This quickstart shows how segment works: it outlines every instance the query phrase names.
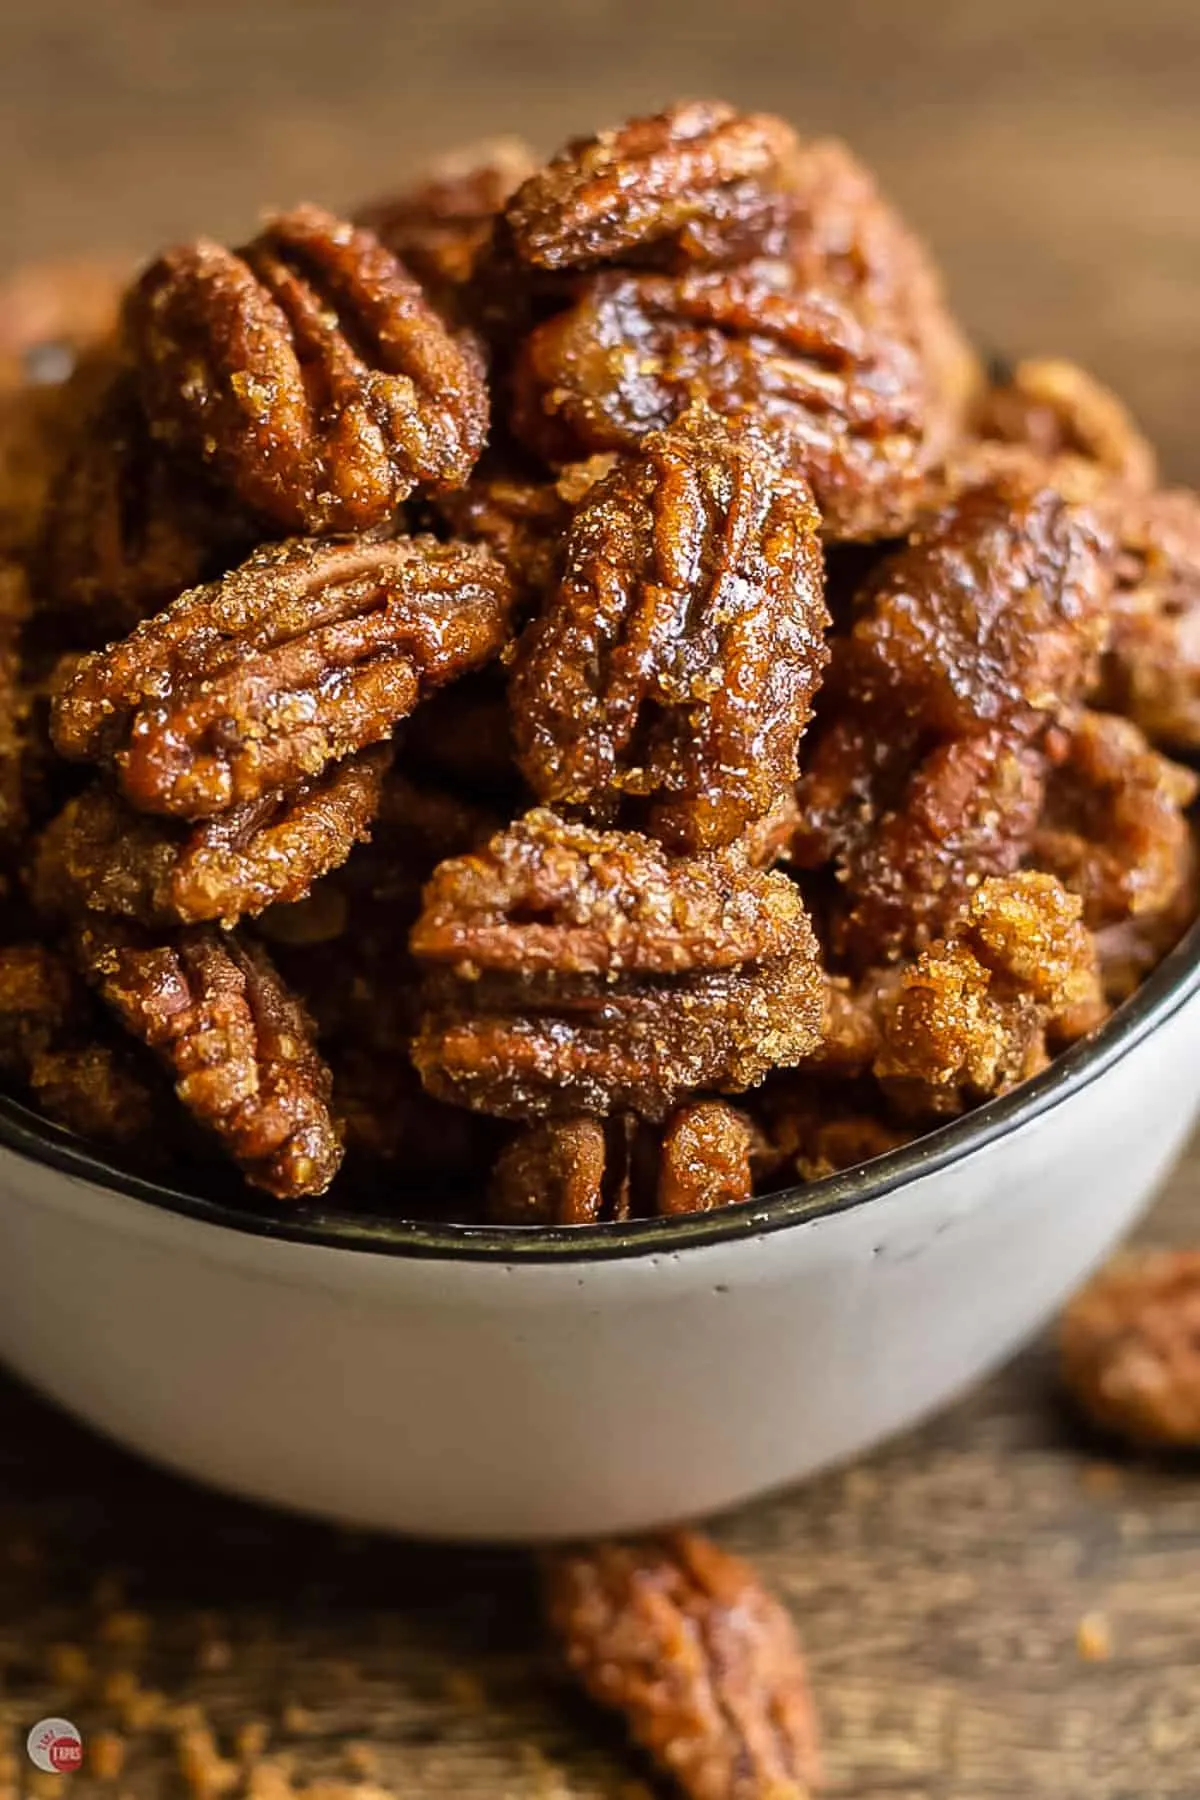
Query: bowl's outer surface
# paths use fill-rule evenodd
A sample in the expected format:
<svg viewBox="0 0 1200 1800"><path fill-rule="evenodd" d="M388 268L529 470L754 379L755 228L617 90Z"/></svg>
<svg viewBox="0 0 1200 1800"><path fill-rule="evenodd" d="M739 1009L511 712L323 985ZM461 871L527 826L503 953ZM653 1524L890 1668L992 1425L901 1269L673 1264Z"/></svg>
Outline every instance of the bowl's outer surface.
<svg viewBox="0 0 1200 1800"><path fill-rule="evenodd" d="M180 1471L246 1495L364 1525L445 1538L531 1539L629 1530L717 1510L857 1452L955 1395L1035 1330L1140 1211L1181 1147L1197 1106L1200 994L1195 994L1116 1062L1007 1134L869 1201L762 1234L611 1260L526 1263L394 1256L282 1241L199 1222L0 1150L0 1356L45 1392L116 1439Z"/></svg>

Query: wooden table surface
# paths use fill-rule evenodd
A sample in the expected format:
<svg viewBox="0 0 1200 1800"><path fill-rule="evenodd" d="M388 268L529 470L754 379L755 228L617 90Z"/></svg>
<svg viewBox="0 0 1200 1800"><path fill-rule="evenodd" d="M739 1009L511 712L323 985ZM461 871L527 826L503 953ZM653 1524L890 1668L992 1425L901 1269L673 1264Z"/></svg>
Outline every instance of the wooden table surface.
<svg viewBox="0 0 1200 1800"><path fill-rule="evenodd" d="M445 0L428 9L377 0L161 3L150 0L39 0L0 19L0 261L154 243L201 228L242 233L259 201L354 198L384 187L438 146L507 129L545 143L676 94L715 91L851 137L941 250L962 313L982 341L1019 351L1070 350L1120 386L1159 438L1172 477L1200 480L1195 398L1200 391L1200 9L1187 0L891 4L849 0L822 9L774 0L656 6L649 0ZM76 1777L74 1791L145 1797L173 1793L170 1708L200 1702L223 1743L256 1718L294 1755L299 1778L342 1769L406 1796L634 1796L637 1771L614 1736L557 1687L540 1651L526 1563L515 1555L433 1553L273 1517L153 1473L0 1383L0 1732L64 1710L90 1735L107 1724L129 1732L129 1759L117 1785ZM1200 1800L1200 1476L1195 1468L1111 1467L1059 1411L1046 1349L1035 1347L1003 1375L929 1426L848 1470L719 1522L721 1538L751 1555L796 1609L819 1688L834 1794L913 1800ZM1157 1239L1200 1236L1200 1150L1192 1152L1147 1228ZM24 1791L28 1765L0 1753L0 1797ZM161 1699L140 1701L110 1671L127 1666Z"/></svg>

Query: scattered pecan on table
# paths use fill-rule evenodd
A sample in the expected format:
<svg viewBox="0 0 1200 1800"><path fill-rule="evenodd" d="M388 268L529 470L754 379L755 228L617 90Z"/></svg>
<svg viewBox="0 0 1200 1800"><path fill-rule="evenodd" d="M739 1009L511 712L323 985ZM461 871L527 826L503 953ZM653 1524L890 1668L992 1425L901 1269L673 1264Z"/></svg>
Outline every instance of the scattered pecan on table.
<svg viewBox="0 0 1200 1800"><path fill-rule="evenodd" d="M622 1715L631 1737L688 1800L808 1800L821 1778L816 1716L803 1659L790 1617L747 1564L697 1533L680 1531L659 1538L601 1543L547 1553L545 1560L546 1615L568 1670L592 1699Z"/></svg>
<svg viewBox="0 0 1200 1800"><path fill-rule="evenodd" d="M1059 1324L1062 1374L1072 1396L1098 1426L1141 1445L1200 1449L1200 1249L1129 1252L1102 1270L1068 1305Z"/></svg>

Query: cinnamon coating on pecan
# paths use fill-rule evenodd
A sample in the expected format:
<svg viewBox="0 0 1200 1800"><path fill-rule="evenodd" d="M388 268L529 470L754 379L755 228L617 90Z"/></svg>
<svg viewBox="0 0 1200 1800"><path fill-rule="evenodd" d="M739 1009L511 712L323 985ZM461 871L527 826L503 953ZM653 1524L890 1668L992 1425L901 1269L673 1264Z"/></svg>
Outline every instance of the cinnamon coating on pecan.
<svg viewBox="0 0 1200 1800"><path fill-rule="evenodd" d="M858 617L837 651L831 723L818 733L797 797L803 821L792 851L801 868L834 861L846 891L846 911L837 928L837 945L862 969L928 943L982 875L1010 873L1028 850L1040 810L1046 730L1093 682L1107 626L1109 575L1105 538L1089 510L1067 504L1053 488L1012 476L964 494L876 571L860 597Z"/></svg>
<svg viewBox="0 0 1200 1800"><path fill-rule="evenodd" d="M603 451L632 451L650 431L664 430L699 398L721 415L752 414L761 431L772 436L786 465L810 481L828 538L882 537L906 528L921 500L923 475L942 447L918 354L904 335L873 315L860 317L852 303L829 291L803 285L791 264L779 259L757 259L728 270L699 270L677 276L606 273L588 279L574 304L537 327L525 340L514 370L513 430L531 450L559 463Z"/></svg>
<svg viewBox="0 0 1200 1800"><path fill-rule="evenodd" d="M427 1005L413 1057L430 1092L503 1116L524 1118L627 1110L660 1119L684 1093L704 1088L740 1090L759 1080L769 1067L796 1061L816 1042L820 1016L820 977L816 944L798 891L785 877L756 870L735 850L689 859L667 859L656 845L635 835L589 831L537 810L491 841L485 852L442 865L435 875L410 941L415 956L434 971L427 981Z"/></svg>
<svg viewBox="0 0 1200 1800"><path fill-rule="evenodd" d="M520 263L547 271L585 270L607 263L641 262L669 269L697 264L710 266L783 247L790 214L787 186L789 160L796 147L795 132L781 120L768 114L743 114L719 100L682 101L656 115L633 118L620 126L570 143L546 166L530 176L509 200L503 218L505 242Z"/></svg>
<svg viewBox="0 0 1200 1800"><path fill-rule="evenodd" d="M173 1078L177 1097L198 1122L216 1135L251 1184L282 1201L320 1194L330 1185L341 1160L340 1135L329 1110L331 1077L314 1046L310 1020L258 946L233 934L198 927L158 940L114 920L94 919L80 926L76 938L78 959L85 976L123 1026L155 1053Z"/></svg>
<svg viewBox="0 0 1200 1800"><path fill-rule="evenodd" d="M1125 498L1114 508L1119 548L1111 637L1104 660L1096 704L1130 717L1153 742L1169 749L1193 751L1200 747L1200 496L1184 489Z"/></svg>
<svg viewBox="0 0 1200 1800"><path fill-rule="evenodd" d="M1101 478L1135 494L1154 488L1158 471L1156 454L1121 400L1086 370L1063 359L1030 359L1021 361L984 395L973 427L982 439L1024 446L1052 467L1072 458L1092 467Z"/></svg>
<svg viewBox="0 0 1200 1800"><path fill-rule="evenodd" d="M369 230L351 225L312 205L276 216L253 242L234 252L205 239L167 252L144 272L124 305L126 336L140 367L144 399L152 427L163 441L207 462L242 504L281 530L296 532L362 531L381 523L415 488L456 486L466 479L487 435L488 402L481 357L470 335L451 333L402 264Z"/></svg>
<svg viewBox="0 0 1200 1800"><path fill-rule="evenodd" d="M493 1169L488 1192L488 1216L493 1222L522 1225L579 1225L649 1214L674 1217L751 1199L753 1130L746 1115L718 1100L699 1100L680 1107L659 1131L626 1114L602 1119L584 1116L550 1120L525 1127L504 1147Z"/></svg>
<svg viewBox="0 0 1200 1800"><path fill-rule="evenodd" d="M205 588L192 589L121 642L81 660L54 705L54 740L62 755L111 765L126 796L139 809L201 819L317 775L328 764L386 737L425 693L495 655L506 640L511 589L503 568L480 547L404 538L384 541L299 540L257 550L238 570Z"/></svg>
<svg viewBox="0 0 1200 1800"><path fill-rule="evenodd" d="M518 646L510 688L517 761L540 800L581 806L603 819L619 811L680 852L727 844L770 810L794 780L797 749L827 657L817 516L805 481L787 474L772 451L749 431L735 435L703 413L646 440L637 456L620 463L591 489L571 523L564 550L562 579Z"/></svg>
<svg viewBox="0 0 1200 1800"><path fill-rule="evenodd" d="M1082 902L1048 874L1026 872L983 881L946 937L935 942L903 974L884 1011L881 1049L873 1068L893 1103L911 1117L957 1112L977 1100L1009 1089L1047 1065L1046 1033L1055 1019L1081 1006L1100 1004L1099 972L1094 941L1081 920Z"/></svg>
<svg viewBox="0 0 1200 1800"><path fill-rule="evenodd" d="M124 635L183 591L231 566L252 548L254 538L247 525L153 443L141 411L132 374L121 369L99 397L50 489L34 567L40 601L64 618L75 648L85 648Z"/></svg>
<svg viewBox="0 0 1200 1800"><path fill-rule="evenodd" d="M229 928L242 916L301 901L317 881L345 861L355 844L368 836L379 804L390 752L378 747L345 760L287 794L267 794L194 825L152 819L132 811L115 793L98 783L70 801L40 836L31 869L31 891L43 913L70 918L85 910L109 913L151 926L218 922Z"/></svg>
<svg viewBox="0 0 1200 1800"><path fill-rule="evenodd" d="M1083 711L1063 735L1064 741L1054 754L1044 810L1033 839L1029 861L1052 874L1083 899L1085 923L1097 929L1131 917L1161 913L1171 907L1188 880L1191 861L1191 830L1184 810L1195 799L1198 787L1196 774L1156 753L1135 724L1115 715Z"/></svg>
<svg viewBox="0 0 1200 1800"><path fill-rule="evenodd" d="M1098 1427L1143 1446L1200 1449L1200 1249L1178 1249L1125 1254L1103 1269L1068 1305L1061 1320L1059 1339L1063 1379L1072 1396Z"/></svg>
<svg viewBox="0 0 1200 1800"><path fill-rule="evenodd" d="M547 1616L568 1668L593 1700L620 1713L633 1739L690 1800L805 1800L821 1778L816 1719L803 1660L788 1612L764 1589L750 1567L694 1532L675 1532L659 1538L597 1544L548 1553L545 1562Z"/></svg>

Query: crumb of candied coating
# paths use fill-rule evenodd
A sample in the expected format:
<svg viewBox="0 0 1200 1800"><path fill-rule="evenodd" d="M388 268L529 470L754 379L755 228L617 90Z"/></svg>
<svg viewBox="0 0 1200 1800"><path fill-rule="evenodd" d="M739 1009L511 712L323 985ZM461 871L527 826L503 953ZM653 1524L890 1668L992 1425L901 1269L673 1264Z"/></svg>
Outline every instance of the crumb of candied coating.
<svg viewBox="0 0 1200 1800"><path fill-rule="evenodd" d="M509 690L517 760L535 793L547 803L576 804L609 821L618 810L681 853L728 843L773 808L795 780L797 750L827 658L819 521L806 481L788 474L773 451L750 430L732 429L698 408L665 432L653 435L588 490L566 533L560 580L517 645Z"/></svg>
<svg viewBox="0 0 1200 1800"><path fill-rule="evenodd" d="M1185 810L1195 800L1199 785L1194 772L1158 754L1131 719L1084 710L1064 732L1061 750L1053 756L1044 810L1032 842L1029 863L1053 874L1083 899L1085 922L1094 929L1172 909L1189 879L1192 856L1191 828Z"/></svg>
<svg viewBox="0 0 1200 1800"><path fill-rule="evenodd" d="M1086 370L1065 359L1024 359L983 395L977 418L971 423L980 438L1026 447L1049 466L1066 457L1091 465L1107 480L1130 492L1144 492L1156 486L1157 457L1121 399Z"/></svg>
<svg viewBox="0 0 1200 1800"><path fill-rule="evenodd" d="M873 1069L891 1099L908 1112L955 1112L974 1101L1013 1087L1047 1064L1046 1031L1054 1019L1101 998L1095 941L1081 921L1082 903L1052 876L1030 871L983 882L945 938L935 941L903 975L883 1014L883 1043Z"/></svg>
<svg viewBox="0 0 1200 1800"><path fill-rule="evenodd" d="M1200 1447L1200 1250L1188 1248L1124 1254L1102 1270L1066 1307L1059 1328L1061 1371L1067 1390L1097 1426L1139 1445L1190 1449Z"/></svg>
<svg viewBox="0 0 1200 1800"><path fill-rule="evenodd" d="M329 1109L331 1077L314 1046L311 1023L260 947L235 935L200 926L157 940L117 921L94 918L79 927L75 937L81 971L126 1030L154 1051L174 1081L177 1097L198 1123L213 1132L251 1184L281 1201L324 1193L337 1171L342 1155L339 1133Z"/></svg>
<svg viewBox="0 0 1200 1800"><path fill-rule="evenodd" d="M205 239L167 251L147 268L125 298L124 325L152 428L163 443L204 461L244 506L282 532L363 531L382 524L415 487L455 486L467 478L487 436L488 400L482 357L471 334L451 332L402 263L372 234L311 205L275 216L256 240L234 252Z"/></svg>
<svg viewBox="0 0 1200 1800"><path fill-rule="evenodd" d="M55 699L51 725L59 753L112 768L126 797L138 808L195 820L311 779L330 763L385 738L426 692L497 655L508 638L512 586L502 566L484 548L421 537L384 540L299 540L261 548L236 570L205 587L189 590L123 640L78 661Z"/></svg>
<svg viewBox="0 0 1200 1800"><path fill-rule="evenodd" d="M631 1736L689 1800L806 1800L821 1778L817 1723L805 1666L790 1617L748 1565L694 1532L676 1532L659 1538L598 1543L548 1552L544 1560L547 1619L568 1668L592 1700L621 1714Z"/></svg>

